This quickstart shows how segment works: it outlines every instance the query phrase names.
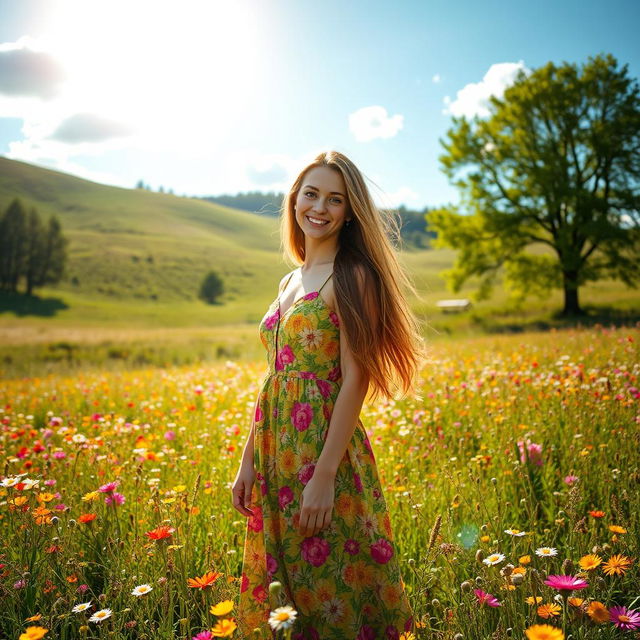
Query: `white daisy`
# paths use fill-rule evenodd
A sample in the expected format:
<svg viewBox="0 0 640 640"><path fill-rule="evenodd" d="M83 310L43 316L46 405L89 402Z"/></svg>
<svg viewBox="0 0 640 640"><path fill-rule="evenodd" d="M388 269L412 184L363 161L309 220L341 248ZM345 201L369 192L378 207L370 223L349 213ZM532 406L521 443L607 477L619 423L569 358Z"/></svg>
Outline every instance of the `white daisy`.
<svg viewBox="0 0 640 640"><path fill-rule="evenodd" d="M112 610L107 608L107 609L100 610L93 614L89 619L89 621L94 622L99 622L111 616L112 614Z"/></svg>
<svg viewBox="0 0 640 640"><path fill-rule="evenodd" d="M556 556L557 554L557 549L553 548L545 547L541 547L535 550L536 555L543 557L552 556Z"/></svg>
<svg viewBox="0 0 640 640"><path fill-rule="evenodd" d="M72 441L75 443L82 444L80 443L85 443L87 439L85 435L81 433L77 433L72 436Z"/></svg>
<svg viewBox="0 0 640 640"><path fill-rule="evenodd" d="M31 489L38 486L40 481L39 479L35 479L25 478L25 479L20 481L25 485L24 489Z"/></svg>
<svg viewBox="0 0 640 640"><path fill-rule="evenodd" d="M495 565L505 560L505 555L500 553L495 553L490 555L482 561L489 566Z"/></svg>
<svg viewBox="0 0 640 640"><path fill-rule="evenodd" d="M292 626L297 615L297 611L287 604L286 606L280 607L270 612L270 616L268 622L273 630L287 629Z"/></svg>
<svg viewBox="0 0 640 640"><path fill-rule="evenodd" d="M6 478L5 478L1 481L0 482L0 486L2 486L8 488L12 487L21 482L21 477L19 476L10 476Z"/></svg>
<svg viewBox="0 0 640 640"><path fill-rule="evenodd" d="M504 532L512 536L517 537L521 537L527 534L526 533L526 532L515 529L506 529L508 530L504 530Z"/></svg>
<svg viewBox="0 0 640 640"><path fill-rule="evenodd" d="M138 596L140 596L150 592L153 588L149 585L147 584L144 584L137 586L132 590L131 595Z"/></svg>
<svg viewBox="0 0 640 640"><path fill-rule="evenodd" d="M91 601L88 602L79 604L75 606L72 610L72 612L76 613L84 611L90 607L91 605Z"/></svg>
<svg viewBox="0 0 640 640"><path fill-rule="evenodd" d="M309 384L306 389L306 395L308 399L312 401L315 400L320 399L321 393L316 384Z"/></svg>

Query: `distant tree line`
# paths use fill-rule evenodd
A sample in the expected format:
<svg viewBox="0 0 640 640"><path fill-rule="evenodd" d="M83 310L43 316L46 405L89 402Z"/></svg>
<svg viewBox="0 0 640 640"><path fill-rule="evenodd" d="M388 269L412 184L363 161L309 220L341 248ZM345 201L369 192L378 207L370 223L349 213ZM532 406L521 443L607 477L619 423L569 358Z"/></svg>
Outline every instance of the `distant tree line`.
<svg viewBox="0 0 640 640"><path fill-rule="evenodd" d="M152 186L145 184L143 180L139 180L136 184L135 188L148 191L153 191ZM174 191L171 188L166 191L161 184L158 189L158 193L167 193L170 195L174 195Z"/></svg>
<svg viewBox="0 0 640 640"><path fill-rule="evenodd" d="M233 195L212 196L199 198L206 201L262 215L278 216L284 195L283 193L271 192L250 191L250 192ZM426 207L419 211L407 209L403 204L395 210L401 218L401 238L405 246L425 249L430 247L430 239L437 235L434 231L429 230L425 222L425 215L430 209Z"/></svg>
<svg viewBox="0 0 640 640"><path fill-rule="evenodd" d="M55 215L50 216L48 223L43 223L37 210L33 207L27 212L21 201L17 197L9 205L0 218L0 290L17 292L20 279L24 278L26 285L26 295L32 295L34 288L59 282L64 274L67 257L66 248L68 241L63 235L60 223Z"/></svg>

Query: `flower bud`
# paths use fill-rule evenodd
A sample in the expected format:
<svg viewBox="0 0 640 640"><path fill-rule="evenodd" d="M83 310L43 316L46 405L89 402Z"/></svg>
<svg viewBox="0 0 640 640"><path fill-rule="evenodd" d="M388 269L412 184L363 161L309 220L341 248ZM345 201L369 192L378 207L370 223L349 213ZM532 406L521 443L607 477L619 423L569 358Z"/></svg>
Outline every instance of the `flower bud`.
<svg viewBox="0 0 640 640"><path fill-rule="evenodd" d="M438 599L434 598L433 600L432 598L431 605L434 607L438 607L440 606L440 602Z"/></svg>
<svg viewBox="0 0 640 640"><path fill-rule="evenodd" d="M518 585L522 584L524 580L524 576L521 574L512 574L511 577L511 583L517 586Z"/></svg>
<svg viewBox="0 0 640 640"><path fill-rule="evenodd" d="M460 586L461 590L465 592L469 592L471 590L472 586L471 582L467 581L464 581Z"/></svg>
<svg viewBox="0 0 640 640"><path fill-rule="evenodd" d="M514 565L510 564L506 564L500 571L501 575L505 577L507 577L511 575L513 571L514 567Z"/></svg>
<svg viewBox="0 0 640 640"><path fill-rule="evenodd" d="M479 548L476 552L475 557L476 561L480 563L484 560L485 557L484 552L483 550Z"/></svg>

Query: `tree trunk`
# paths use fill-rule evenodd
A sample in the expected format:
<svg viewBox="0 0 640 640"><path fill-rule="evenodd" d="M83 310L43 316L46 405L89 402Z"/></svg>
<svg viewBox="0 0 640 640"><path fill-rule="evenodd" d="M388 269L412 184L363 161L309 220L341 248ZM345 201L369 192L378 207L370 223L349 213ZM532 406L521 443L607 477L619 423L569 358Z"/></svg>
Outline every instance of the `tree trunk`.
<svg viewBox="0 0 640 640"><path fill-rule="evenodd" d="M562 316L585 315L585 312L580 307L578 298L577 273L573 272L564 272L564 307L562 312Z"/></svg>

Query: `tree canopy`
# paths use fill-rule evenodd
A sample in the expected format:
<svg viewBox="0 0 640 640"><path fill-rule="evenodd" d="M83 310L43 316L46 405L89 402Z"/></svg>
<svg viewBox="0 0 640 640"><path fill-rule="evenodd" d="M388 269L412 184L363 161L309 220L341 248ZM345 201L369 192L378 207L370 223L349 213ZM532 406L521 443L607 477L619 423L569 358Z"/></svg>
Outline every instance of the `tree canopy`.
<svg viewBox="0 0 640 640"><path fill-rule="evenodd" d="M502 98L491 97L490 115L486 119L457 117L442 144L446 152L440 157L445 174L462 192L462 205L429 211L424 218L439 235L433 246L449 246L459 250L454 267L444 274L455 292L473 274L481 278L476 300L489 296L499 268L504 266L504 285L514 299L522 300L529 292L543 297L552 287L564 288L564 315L581 313L577 290L587 282L605 278L620 279L633 288L640 280L640 101L638 84L611 54L590 57L581 68L570 63L548 64L529 73L521 71L513 84L506 89ZM548 248L545 253L525 251L535 245Z"/></svg>

